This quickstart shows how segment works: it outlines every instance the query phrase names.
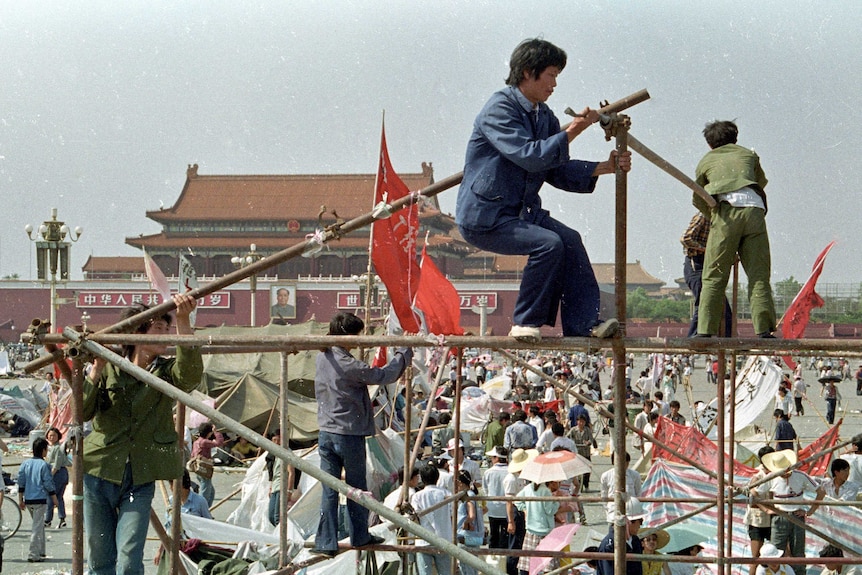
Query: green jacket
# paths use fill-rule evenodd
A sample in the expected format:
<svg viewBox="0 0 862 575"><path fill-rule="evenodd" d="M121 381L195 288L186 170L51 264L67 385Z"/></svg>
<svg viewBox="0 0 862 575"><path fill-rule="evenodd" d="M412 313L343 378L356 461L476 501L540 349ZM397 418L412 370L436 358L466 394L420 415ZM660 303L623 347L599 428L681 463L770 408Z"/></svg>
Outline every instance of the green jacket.
<svg viewBox="0 0 862 575"><path fill-rule="evenodd" d="M84 472L117 484L122 482L126 461L131 461L134 486L160 479L174 479L183 476L183 462L173 418L174 400L141 382L109 363L104 369L97 384L86 377L84 384L84 420L92 420L94 430L84 439ZM201 381L204 366L199 348L177 347L176 359L157 358L148 371L187 393L195 389Z"/></svg>
<svg viewBox="0 0 862 575"><path fill-rule="evenodd" d="M759 158L755 152L736 144L726 144L710 151L701 159L696 169L696 182L703 187L712 196L735 191L750 186L762 197L765 208L767 203L764 189L768 181L761 167ZM710 209L704 201L694 194L692 204L709 217Z"/></svg>

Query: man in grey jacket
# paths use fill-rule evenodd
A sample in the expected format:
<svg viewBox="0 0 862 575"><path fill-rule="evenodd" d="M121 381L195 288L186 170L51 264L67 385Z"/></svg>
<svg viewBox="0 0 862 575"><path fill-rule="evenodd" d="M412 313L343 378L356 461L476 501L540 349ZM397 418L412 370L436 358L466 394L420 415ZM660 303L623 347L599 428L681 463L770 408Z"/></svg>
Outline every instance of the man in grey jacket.
<svg viewBox="0 0 862 575"><path fill-rule="evenodd" d="M316 365L315 390L318 407L319 438L318 445L321 469L332 476L340 479L344 470L346 484L361 490L367 490L365 437L374 435L376 431L368 386L389 384L397 380L412 360L413 353L411 348L396 348L391 361L383 368L372 367L352 356L347 349L335 345L318 354ZM323 485L319 523L314 552L332 556L337 553L338 537L338 492ZM382 543L384 539L368 534L368 509L348 498L349 533L351 545L355 547ZM364 327L363 321L352 313L339 312L331 320L328 336L358 335Z"/></svg>

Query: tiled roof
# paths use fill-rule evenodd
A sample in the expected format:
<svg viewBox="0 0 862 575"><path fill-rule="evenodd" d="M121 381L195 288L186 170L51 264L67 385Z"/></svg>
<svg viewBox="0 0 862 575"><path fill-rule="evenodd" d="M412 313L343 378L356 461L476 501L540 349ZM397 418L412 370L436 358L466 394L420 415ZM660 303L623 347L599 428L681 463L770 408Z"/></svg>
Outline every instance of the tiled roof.
<svg viewBox="0 0 862 575"><path fill-rule="evenodd" d="M341 218L348 219L372 210L375 185L375 174L276 175L197 175L197 164L188 168L186 183L176 203L172 207L147 212L147 217L158 222L184 221L299 220L316 219L322 205L326 205L327 211L335 210ZM398 174L410 191L422 189L433 183L433 170L430 164L423 163L423 173Z"/></svg>
<svg viewBox="0 0 862 575"><path fill-rule="evenodd" d="M92 273L119 272L142 274L146 273L143 256L131 256L125 257L121 256L105 257L93 256L91 255L87 260L82 269L86 272Z"/></svg>
<svg viewBox="0 0 862 575"><path fill-rule="evenodd" d="M634 284L641 285L655 285L657 289L665 284L664 281L653 276L646 271L639 260L634 263L626 263L626 282L629 286ZM611 263L593 263L592 266L599 284L613 284L615 277L615 264Z"/></svg>

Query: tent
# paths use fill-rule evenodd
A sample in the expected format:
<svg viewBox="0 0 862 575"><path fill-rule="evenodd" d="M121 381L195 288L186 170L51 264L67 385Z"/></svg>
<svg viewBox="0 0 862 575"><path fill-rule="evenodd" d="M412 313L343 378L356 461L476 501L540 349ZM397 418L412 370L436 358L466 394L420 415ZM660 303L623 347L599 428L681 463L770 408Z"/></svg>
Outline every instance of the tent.
<svg viewBox="0 0 862 575"><path fill-rule="evenodd" d="M204 360L204 383L209 394L216 397L235 385L240 378L247 374L254 375L260 380L277 386L281 378L282 361L280 352L253 352L236 354L232 353L205 355ZM255 336L279 335L283 336L324 335L328 332L328 324L313 321L309 321L301 324L291 325L281 325L271 324L259 327L224 326L197 330L195 335L204 336L229 336L234 335ZM305 397L314 398L313 385L317 350L305 350L288 356L287 381L289 390Z"/></svg>
<svg viewBox="0 0 862 575"><path fill-rule="evenodd" d="M224 390L216 399L216 410L263 435L280 427L279 392L278 385L270 383L251 373L246 373L238 378L232 385ZM288 417L290 425L289 439L304 442L317 439L317 401L288 390Z"/></svg>

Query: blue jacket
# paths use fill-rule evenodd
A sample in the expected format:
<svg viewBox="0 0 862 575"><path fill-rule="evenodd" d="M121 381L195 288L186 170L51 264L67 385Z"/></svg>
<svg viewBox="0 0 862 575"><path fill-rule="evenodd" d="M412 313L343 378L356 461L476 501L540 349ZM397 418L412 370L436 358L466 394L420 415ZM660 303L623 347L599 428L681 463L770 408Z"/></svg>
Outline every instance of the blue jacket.
<svg viewBox="0 0 862 575"><path fill-rule="evenodd" d="M536 124L531 118L532 105L516 87L509 86L493 94L475 120L473 132L467 147L463 180L458 193L456 208L456 222L460 227L479 232L487 231L512 220L523 219L533 222L538 221L548 213L541 209L540 189L545 182L565 191L591 194L598 178L591 175L598 163L570 159L567 135L560 130L560 123L545 103L539 103Z"/></svg>
<svg viewBox="0 0 862 575"><path fill-rule="evenodd" d="M18 484L19 492L23 492L25 503L34 504L47 503L51 495L55 495L55 487L53 481L50 467L44 459L38 458L24 460L19 469L18 478Z"/></svg>

